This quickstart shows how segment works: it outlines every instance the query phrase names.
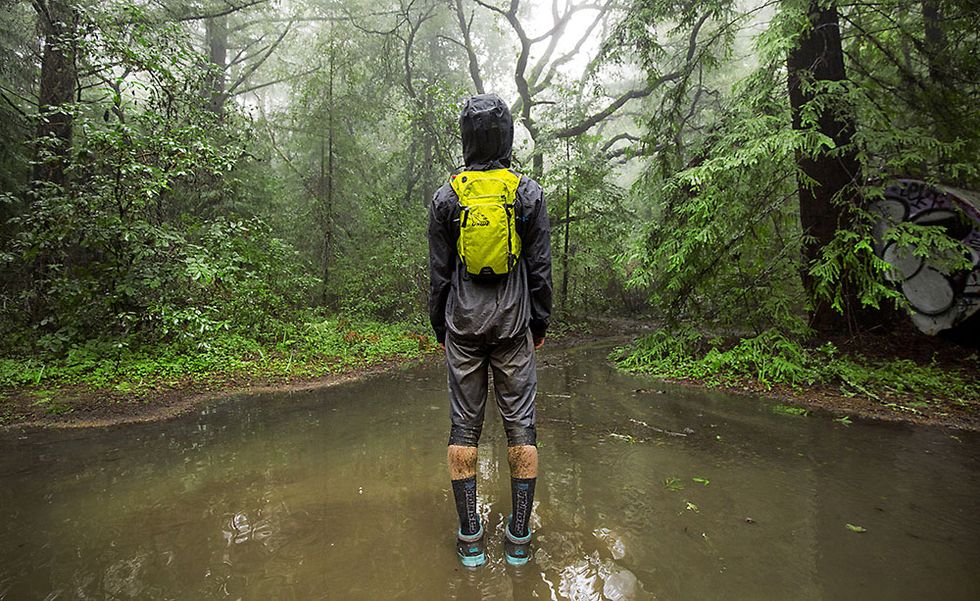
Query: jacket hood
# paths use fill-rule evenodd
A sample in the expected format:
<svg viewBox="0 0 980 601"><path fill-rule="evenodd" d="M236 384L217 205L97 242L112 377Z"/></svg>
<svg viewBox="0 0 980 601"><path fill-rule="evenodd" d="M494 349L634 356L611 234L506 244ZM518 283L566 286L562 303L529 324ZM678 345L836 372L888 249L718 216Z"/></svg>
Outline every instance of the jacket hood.
<svg viewBox="0 0 980 601"><path fill-rule="evenodd" d="M463 157L467 168L486 169L510 167L513 141L513 122L509 107L495 94L482 94L466 98L459 120L462 139Z"/></svg>

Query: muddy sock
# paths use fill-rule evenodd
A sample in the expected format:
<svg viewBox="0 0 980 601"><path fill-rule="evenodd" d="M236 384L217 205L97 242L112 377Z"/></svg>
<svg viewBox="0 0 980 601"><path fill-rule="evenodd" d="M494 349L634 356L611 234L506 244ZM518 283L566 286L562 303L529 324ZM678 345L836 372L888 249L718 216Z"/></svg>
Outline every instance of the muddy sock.
<svg viewBox="0 0 980 601"><path fill-rule="evenodd" d="M512 519L510 529L512 535L519 537L527 536L529 520L533 505L533 501L536 478L511 478L512 496Z"/></svg>
<svg viewBox="0 0 980 601"><path fill-rule="evenodd" d="M464 535L469 535L476 534L480 528L480 521L477 510L476 479L475 475L470 477L451 481L460 524L460 532Z"/></svg>

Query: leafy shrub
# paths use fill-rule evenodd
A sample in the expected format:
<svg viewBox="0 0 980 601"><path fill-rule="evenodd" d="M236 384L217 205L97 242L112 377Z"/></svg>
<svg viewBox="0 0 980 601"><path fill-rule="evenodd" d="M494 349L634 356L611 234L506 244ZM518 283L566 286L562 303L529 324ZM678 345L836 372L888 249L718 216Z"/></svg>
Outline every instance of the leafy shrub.
<svg viewBox="0 0 980 601"><path fill-rule="evenodd" d="M660 330L640 340L631 349L620 349L618 364L625 369L659 376L716 380L720 378L750 377L768 386L774 383L794 384L813 381L816 374L808 367L809 356L802 347L775 330L768 330L755 337L742 339L729 350L720 350L718 340L705 341L694 329L686 329L674 334L666 330Z"/></svg>
<svg viewBox="0 0 980 601"><path fill-rule="evenodd" d="M666 378L693 379L714 383L732 383L744 380L757 381L768 389L774 385L798 386L819 383L837 386L845 395L859 394L878 400L882 394L906 395L924 401L941 398L953 399L966 404L980 402L980 384L960 371L942 369L936 364L922 365L907 359L870 359L859 355L843 357L832 343L815 348L806 347L775 330L768 330L757 336L743 339L723 350L719 340L706 340L693 329L681 329L675 333L663 329L639 340L630 347L617 349L612 356L622 369Z"/></svg>
<svg viewBox="0 0 980 601"><path fill-rule="evenodd" d="M246 334L226 331L210 336L206 340L180 339L165 343L145 345L99 340L74 345L64 354L41 354L28 358L0 357L0 388L77 385L103 389L113 388L129 391L216 378L220 379L244 376L273 377L316 376L396 358L416 357L436 349L435 342L412 326L403 324L384 324L370 320L338 318L323 319L314 315L307 315L308 321L280 323L275 334L262 341Z"/></svg>

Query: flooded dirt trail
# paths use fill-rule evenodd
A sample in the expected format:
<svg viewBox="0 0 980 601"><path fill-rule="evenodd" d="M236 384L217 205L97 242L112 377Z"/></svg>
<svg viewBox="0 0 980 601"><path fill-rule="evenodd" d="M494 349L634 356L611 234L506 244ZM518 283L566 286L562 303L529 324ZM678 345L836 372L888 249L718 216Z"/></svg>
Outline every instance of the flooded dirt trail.
<svg viewBox="0 0 980 601"><path fill-rule="evenodd" d="M511 508L505 442L499 420L490 407L478 464L479 496L490 536L488 565L472 572L459 566L454 554L455 514L445 463L448 417L444 369L438 364L407 368L371 379L319 390L232 398L169 422L84 430L4 432L0 438L0 599L450 599L883 599L980 599L980 435L922 427L837 422L825 417L800 417L774 412L772 402L671 385L619 373L606 362L607 345L541 352L538 407L541 472L535 505L534 559L520 570L503 563L502 525Z"/></svg>

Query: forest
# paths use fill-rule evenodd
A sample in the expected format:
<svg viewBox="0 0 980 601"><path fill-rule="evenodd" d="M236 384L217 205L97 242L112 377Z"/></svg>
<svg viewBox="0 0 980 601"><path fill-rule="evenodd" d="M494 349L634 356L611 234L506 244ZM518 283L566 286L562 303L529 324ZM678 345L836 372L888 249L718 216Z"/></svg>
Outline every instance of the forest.
<svg viewBox="0 0 980 601"><path fill-rule="evenodd" d="M899 415L979 420L976 341L980 288L980 7L966 0L707 0L31 0L0 0L0 424L66 415L102 399L146 401L162 391L314 377L439 351L427 320L427 210L434 191L463 166L457 120L463 98L492 91L508 101L516 124L514 168L543 184L551 223L555 297L550 337L574 336L597 328L621 336L654 327L613 354L620 367L670 378L768 390L781 387L800 398L814 385Z"/></svg>

